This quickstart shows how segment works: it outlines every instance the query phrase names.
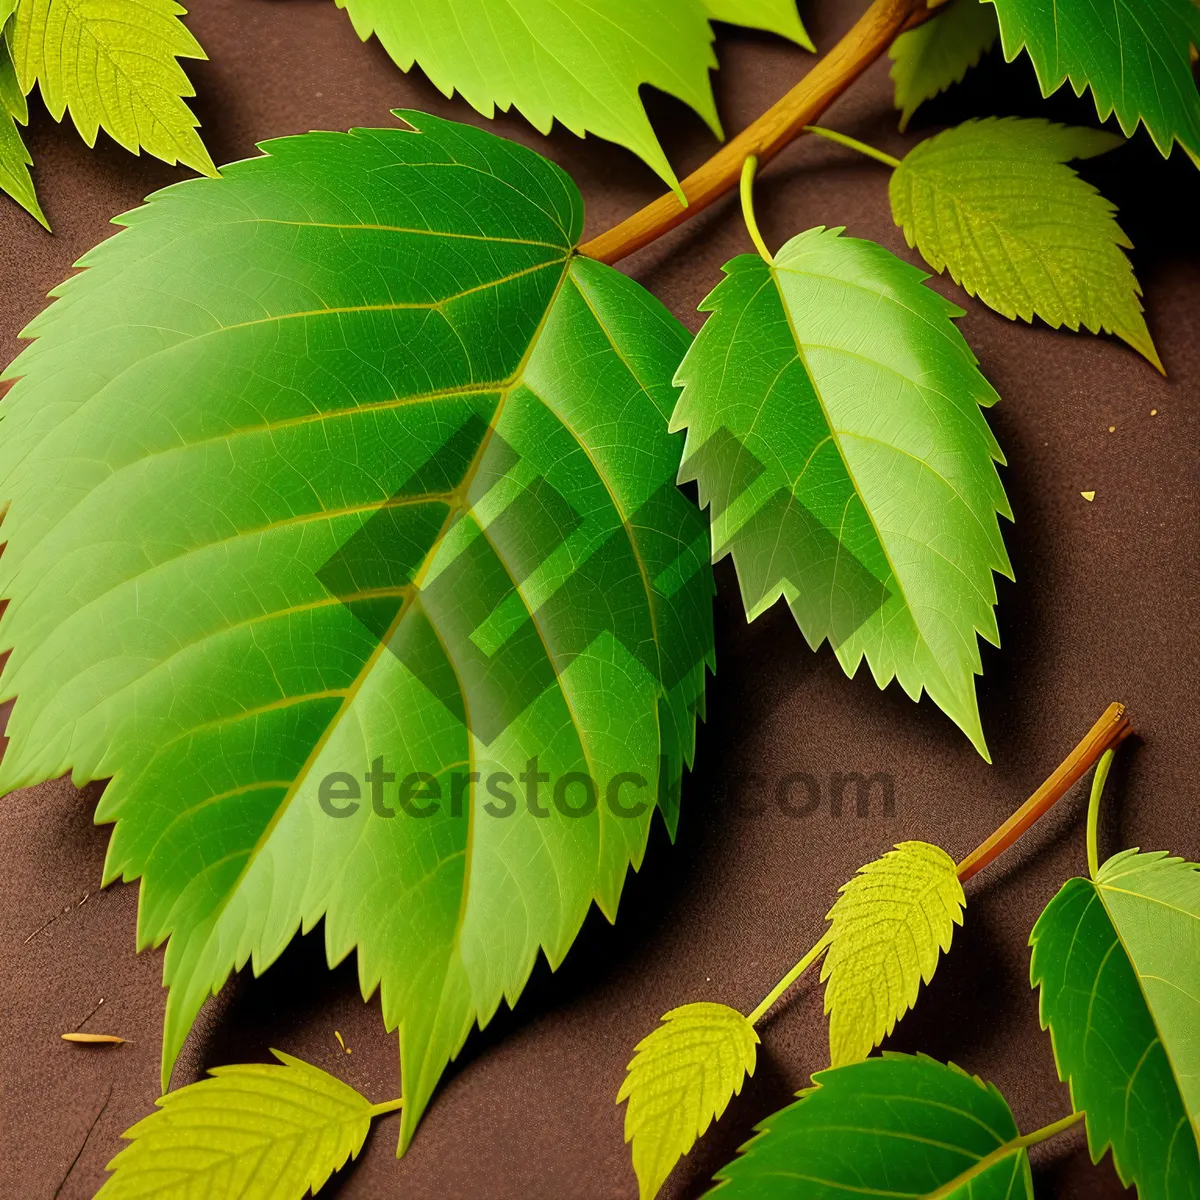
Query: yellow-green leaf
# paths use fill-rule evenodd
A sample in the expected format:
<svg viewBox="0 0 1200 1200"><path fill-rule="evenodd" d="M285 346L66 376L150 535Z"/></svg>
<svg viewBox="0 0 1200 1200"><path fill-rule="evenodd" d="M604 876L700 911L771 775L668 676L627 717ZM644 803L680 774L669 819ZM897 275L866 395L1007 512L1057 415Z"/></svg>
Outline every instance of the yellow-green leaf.
<svg viewBox="0 0 1200 1200"><path fill-rule="evenodd" d="M898 37L888 52L893 61L890 77L894 84L894 103L901 111L900 129L904 129L920 104L962 80L968 69L976 65L997 39L999 30L994 7L979 0L951 0L938 15Z"/></svg>
<svg viewBox="0 0 1200 1200"><path fill-rule="evenodd" d="M0 190L8 194L49 230L49 225L38 202L29 169L32 161L19 132L18 124L27 124L28 112L24 94L20 88L2 31L8 13L5 9L6 0L0 0Z"/></svg>
<svg viewBox="0 0 1200 1200"><path fill-rule="evenodd" d="M213 1069L209 1078L167 1094L157 1102L160 1108L122 1135L132 1142L107 1165L111 1173L95 1200L184 1200L219 1196L224 1200L294 1200L320 1189L332 1173L361 1150L373 1115L396 1108L396 1102L375 1106L355 1090L324 1071L275 1050L281 1064L236 1065Z"/></svg>
<svg viewBox="0 0 1200 1200"><path fill-rule="evenodd" d="M705 6L711 19L742 26L760 29L788 38L810 51L816 49L799 18L795 0L705 0Z"/></svg>
<svg viewBox="0 0 1200 1200"><path fill-rule="evenodd" d="M687 1153L715 1118L719 1117L735 1094L739 1093L745 1076L753 1073L759 1038L747 1018L735 1009L717 1003L699 1001L666 1012L660 1025L638 1044L616 1102L628 1101L625 1124L625 1140L633 1143L633 1158L641 1200L653 1198L680 1157Z"/></svg>
<svg viewBox="0 0 1200 1200"><path fill-rule="evenodd" d="M830 1016L830 1065L836 1067L861 1060L892 1031L896 1023L914 1003L922 980L930 982L941 953L950 947L954 924L961 924L965 899L953 859L940 847L917 841L899 843L893 850L865 866L844 886L828 915L830 944L822 970L821 980L826 981L825 1010Z"/></svg>
<svg viewBox="0 0 1200 1200"><path fill-rule="evenodd" d="M1142 314L1141 290L1124 250L1132 245L1115 220L1115 207L1066 165L1069 160L1093 157L1123 144L1120 137L1094 129L1066 127L1037 119L993 118L965 123L918 144L894 172L889 186L895 221L933 270L948 272L966 291L1010 319L1041 317L1049 326L1115 333L1161 370L1161 363Z"/></svg>
<svg viewBox="0 0 1200 1200"><path fill-rule="evenodd" d="M9 38L19 80L26 95L37 83L50 113L59 121L67 109L86 144L94 146L100 127L133 154L143 149L169 163L182 163L210 176L217 172L196 130L198 122L183 100L196 95L177 59L206 57L201 47L179 19L186 11L172 0L19 0Z"/></svg>

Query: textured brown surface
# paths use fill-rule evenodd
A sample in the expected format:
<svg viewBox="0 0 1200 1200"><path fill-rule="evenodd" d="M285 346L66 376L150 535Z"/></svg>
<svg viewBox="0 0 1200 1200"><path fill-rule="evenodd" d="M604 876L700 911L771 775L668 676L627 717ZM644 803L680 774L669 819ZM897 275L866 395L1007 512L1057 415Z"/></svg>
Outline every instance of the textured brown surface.
<svg viewBox="0 0 1200 1200"><path fill-rule="evenodd" d="M1140 141L1086 171L1123 208L1167 381L1120 343L1009 323L970 300L962 328L1004 400L990 418L1011 464L1004 475L1017 523L1006 531L1018 582L1000 584L1002 650L987 649L980 701L996 765L988 768L933 705L876 689L866 670L849 682L827 649L814 656L780 607L747 627L728 565L719 569L718 667L675 847L656 829L641 875L630 878L615 929L594 913L557 976L540 965L519 1007L467 1042L402 1163L394 1160L397 1118L379 1121L361 1160L328 1193L346 1197L634 1197L637 1192L614 1098L632 1047L671 1005L706 998L749 1009L815 938L838 883L902 836L935 840L960 857L1028 795L1113 698L1126 700L1144 743L1126 752L1112 780L1103 847L1164 848L1199 859L1200 731L1193 674L1200 646L1196 536L1200 491L1195 448L1200 437L1200 275L1194 229L1200 181L1180 155L1166 166ZM97 890L108 832L91 824L96 784L81 796L63 780L0 801L0 1196L34 1200L91 1196L123 1130L148 1111L157 1093L161 955L134 955L136 886ZM970 884L965 931L891 1045L954 1060L1000 1085L1027 1130L1068 1111L1027 982L1029 927L1062 880L1084 867L1080 788L1012 854ZM362 46L331 0L196 0L190 23L213 60L191 68L208 145L218 163L251 154L255 139L388 121L389 108L407 105L478 122L464 103L446 101L418 74L402 77L375 44ZM377 1002L361 1003L352 963L327 973L318 932L294 945L260 981L243 972L203 1014L175 1077L188 1083L210 1065L262 1058L273 1044L332 1070L379 1101L399 1089L395 1040L383 1033ZM95 154L40 113L30 139L52 238L7 201L0 202L0 359L16 353L16 334L79 255L107 234L107 220L182 173L103 144ZM812 139L787 150L759 184L760 221L770 244L813 224L843 224L912 258L888 217L885 169ZM756 1122L826 1063L819 990L804 986L765 1026L759 1069L728 1115L676 1172L664 1195L696 1196ZM623 265L689 324L724 259L749 248L736 211L726 204ZM807 820L737 811L738 781L793 772L888 771L896 778L896 815L833 818L827 805ZM517 119L494 126L560 161L582 185L595 232L657 194L657 180L629 154L594 140L542 139ZM722 30L717 88L727 130L737 130L786 90L812 59L778 41ZM1040 112L1029 70L988 61L965 85L921 114L917 131L983 111ZM1106 1198L1123 1194L1108 1161L1092 1168L1079 1133L1038 1148L1038 1196ZM899 152L884 67L877 66L826 121ZM650 103L674 162L688 170L714 146L696 117L655 96ZM863 5L814 0L803 7L819 45L828 47ZM69 1046L57 1036L78 1026L130 1039L115 1050ZM1050 110L1069 119L1095 120L1091 106L1067 97Z"/></svg>

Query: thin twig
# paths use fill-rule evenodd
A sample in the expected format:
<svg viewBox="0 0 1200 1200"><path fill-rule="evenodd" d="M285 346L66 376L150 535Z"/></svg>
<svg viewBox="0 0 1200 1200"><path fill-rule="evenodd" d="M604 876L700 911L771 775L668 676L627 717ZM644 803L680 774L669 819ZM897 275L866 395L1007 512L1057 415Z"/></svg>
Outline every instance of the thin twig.
<svg viewBox="0 0 1200 1200"><path fill-rule="evenodd" d="M67 1180L77 1164L96 1126L103 1115L111 1098L114 1085L110 1084L104 1101L92 1121L79 1148L54 1193L52 1200L58 1200Z"/></svg>
<svg viewBox="0 0 1200 1200"><path fill-rule="evenodd" d="M932 15L922 0L875 0L851 30L833 47L791 91L681 183L688 205L682 205L673 192L664 195L621 223L578 247L582 254L610 264L638 250L689 219L738 186L743 164L752 155L764 165L823 113L889 46L898 34Z"/></svg>

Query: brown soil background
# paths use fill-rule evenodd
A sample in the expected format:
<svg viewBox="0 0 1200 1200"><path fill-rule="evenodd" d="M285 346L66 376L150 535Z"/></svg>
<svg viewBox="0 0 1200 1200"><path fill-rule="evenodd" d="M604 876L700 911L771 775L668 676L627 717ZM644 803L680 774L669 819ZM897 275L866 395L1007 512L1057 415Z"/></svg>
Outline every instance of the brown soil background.
<svg viewBox="0 0 1200 1200"><path fill-rule="evenodd" d="M728 563L718 569L718 664L675 847L656 828L643 870L628 882L615 929L594 912L557 975L540 965L515 1012L503 1010L449 1071L405 1160L395 1162L396 1116L378 1122L360 1160L322 1194L343 1197L636 1197L615 1097L632 1048L668 1007L712 999L749 1009L812 942L839 883L900 838L932 839L960 857L1032 792L1113 698L1127 702L1142 743L1123 753L1110 784L1102 853L1134 845L1200 858L1200 732L1194 671L1200 646L1196 536L1200 494L1200 256L1196 230L1200 177L1180 153L1164 164L1144 136L1084 170L1122 209L1167 380L1117 341L1007 322L940 279L933 284L969 309L960 325L1004 401L989 417L1011 464L1003 474L1017 520L1006 532L1018 581L1000 583L1001 650L985 647L980 703L996 765L988 767L930 702L914 705L894 686L880 694L865 669L848 681L827 649L813 655L781 606L747 627ZM30 1200L92 1196L123 1131L153 1106L164 1000L159 953L134 954L136 886L97 889L108 832L90 822L99 784L80 792L59 780L0 801L0 1195ZM1027 933L1063 879L1084 869L1081 787L1014 852L970 885L965 930L890 1046L953 1060L1002 1088L1023 1128L1032 1130L1069 1110L1028 983ZM189 66L207 144L218 163L252 155L255 141L310 130L388 124L390 108L410 106L480 123L466 103L446 100L417 72L403 77L376 44L362 45L330 0L195 0L189 22L212 61ZM203 1013L175 1076L183 1084L214 1065L263 1058L274 1045L328 1068L379 1101L398 1093L397 1052L373 1002L361 1002L352 962L328 973L317 933L297 942L259 981L243 971ZM110 233L107 220L186 172L128 155L103 139L95 153L38 109L29 138L53 238L6 200L0 204L0 360L16 354L18 334L79 255ZM759 219L771 245L813 224L841 224L918 262L890 221L884 168L809 138L789 148L759 182ZM805 986L765 1025L759 1068L726 1116L676 1172L663 1195L696 1197L759 1121L826 1064L820 990ZM940 125L983 113L1044 114L1094 124L1094 107L1069 95L1041 104L1027 63L1006 68L995 54L963 86L921 111L908 137L899 136L882 63L828 114L826 122L896 153ZM725 259L750 248L735 206L727 202L622 265L691 326ZM754 773L771 782L789 771L891 773L896 780L896 814L833 818L827 803L806 821L737 811L738 782ZM547 140L512 116L493 128L552 156L576 177L588 202L588 232L602 230L661 191L655 177L626 151L559 132ZM773 38L719 29L717 91L727 132L740 130L809 68L813 58ZM1080 1131L1036 1150L1038 1196L1100 1200L1123 1194L1108 1160L1092 1167ZM649 105L681 175L715 149L699 118L657 94ZM819 46L829 47L864 5L813 0L801 6ZM87 1050L58 1040L79 1025L130 1039L117 1049Z"/></svg>

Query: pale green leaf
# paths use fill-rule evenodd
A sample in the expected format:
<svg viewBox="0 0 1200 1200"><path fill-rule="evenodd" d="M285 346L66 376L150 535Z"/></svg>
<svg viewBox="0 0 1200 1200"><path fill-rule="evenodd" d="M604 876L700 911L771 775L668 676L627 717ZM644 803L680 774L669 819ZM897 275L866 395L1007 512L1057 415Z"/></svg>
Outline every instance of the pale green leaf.
<svg viewBox="0 0 1200 1200"><path fill-rule="evenodd" d="M929 264L938 272L948 269L955 281L1004 316L1031 321L1036 314L1051 326L1115 333L1162 371L1140 304L1141 290L1124 250L1132 246L1114 218L1115 207L1064 163L1095 156L1122 144L1122 138L1101 131L1055 125L1039 119L991 119L965 122L917 145L894 172L889 186L894 219Z"/></svg>
<svg viewBox="0 0 1200 1200"><path fill-rule="evenodd" d="M332 1174L360 1152L376 1109L360 1093L326 1072L289 1055L274 1051L281 1064L249 1064L214 1068L207 1078L160 1098L157 1110L122 1135L131 1141L108 1165L110 1175L95 1200L196 1200L201 1197L229 1200L300 1200L311 1191L314 1196Z"/></svg>
<svg viewBox="0 0 1200 1200"><path fill-rule="evenodd" d="M1031 935L1031 983L1040 989L1041 1022L1050 1029L1060 1077L1069 1083L1075 1107L1086 1110L1089 1143L1096 1162L1111 1145L1114 1165L1124 1185L1136 1184L1141 1200L1197 1200L1200 1196L1200 866L1161 854L1129 850L1112 857L1094 879L1070 879L1041 914Z"/></svg>
<svg viewBox="0 0 1200 1200"><path fill-rule="evenodd" d="M712 648L711 579L703 517L674 485L681 444L666 429L687 332L636 282L573 251L583 223L582 198L566 174L534 153L479 129L405 112L413 130L377 129L282 138L217 178L176 184L119 221L128 227L92 252L25 334L36 339L9 369L0 452L7 546L0 560L4 697L17 697L0 766L0 791L73 772L76 781L109 778L96 819L115 823L104 878L140 878L138 945L166 945L165 1078L203 1001L246 963L265 971L297 933L321 922L330 963L354 953L364 994L378 987L387 1028L401 1027L404 1144L470 1029L519 996L540 952L557 967L595 901L612 918L630 864L641 862L657 798L672 829Z"/></svg>
<svg viewBox="0 0 1200 1200"><path fill-rule="evenodd" d="M797 1101L758 1124L758 1135L741 1148L740 1156L717 1173L718 1185L711 1193L725 1200L963 1200L1034 1200L1028 1154L1008 1104L995 1088L957 1068L925 1057L887 1054L814 1075L814 1087L800 1093Z"/></svg>
<svg viewBox="0 0 1200 1200"><path fill-rule="evenodd" d="M1168 155L1177 139L1195 161L1200 155L1200 98L1191 62L1191 48L1200 43L1200 8L1191 0L1053 0L988 0L997 10L1005 58L1012 62L1024 48L1031 57L1043 95L1054 93L1068 78L1077 96L1090 86L1101 121L1115 112L1124 133L1130 137L1142 121L1162 154Z"/></svg>
<svg viewBox="0 0 1200 1200"><path fill-rule="evenodd" d="M547 134L556 119L579 137L589 132L632 149L674 188L679 185L647 117L637 89L647 83L694 107L719 137L720 131L708 70L716 65L710 26L699 0L607 0L602 4L563 4L553 0L336 0L348 12L361 39L375 35L400 68L406 72L416 63L445 96L457 92L485 117L514 106L538 130Z"/></svg>
<svg viewBox="0 0 1200 1200"><path fill-rule="evenodd" d="M840 895L827 916L831 926L821 977L826 982L825 1011L830 1016L829 1035L831 1066L837 1067L866 1058L915 1002L921 983L931 981L941 952L949 951L955 923L961 925L965 898L953 859L941 848L921 841L907 841L865 866L840 889Z"/></svg>
<svg viewBox="0 0 1200 1200"><path fill-rule="evenodd" d="M2 33L5 15L0 2L0 189L13 198L45 227L50 228L38 201L29 169L32 161L19 132L18 125L28 123L28 111L24 95L18 83L5 38Z"/></svg>
<svg viewBox="0 0 1200 1200"><path fill-rule="evenodd" d="M203 50L179 18L186 11L172 0L20 0L9 39L20 82L26 94L37 84L51 114L59 121L68 109L76 127L88 146L94 145L100 128L131 153L145 150L168 163L181 163L207 175L216 174L214 166L196 130L198 122L183 100L196 94L177 60L183 58L205 59Z"/></svg>
<svg viewBox="0 0 1200 1200"><path fill-rule="evenodd" d="M810 50L816 49L800 21L796 6L796 0L705 0L705 5L711 19L748 27L762 29L787 38Z"/></svg>
<svg viewBox="0 0 1200 1200"><path fill-rule="evenodd" d="M927 276L876 244L817 227L794 238L767 264L757 256L740 256L724 266L726 277L700 306L711 313L675 377L683 389L671 426L689 430L681 479L695 479L710 513L714 559L732 553L748 618L754 619L784 595L810 646L828 638L847 674L853 675L865 657L880 688L895 678L914 700L925 690L986 756L973 679L982 669L976 633L997 643L993 571L1011 573L996 514L1011 515L994 465L1003 458L980 409L998 399L951 318L962 313L922 283Z"/></svg>
<svg viewBox="0 0 1200 1200"><path fill-rule="evenodd" d="M639 1043L617 1097L617 1104L628 1101L625 1122L625 1140L633 1144L633 1159L641 1200L652 1200L681 1156L685 1155L741 1089L744 1078L753 1073L759 1037L743 1013L718 1003L698 1002L673 1009L665 1014L660 1025Z"/></svg>
<svg viewBox="0 0 1200 1200"><path fill-rule="evenodd" d="M939 13L916 28L900 35L892 44L889 53L894 62L890 72L894 85L894 103L901 111L900 129L904 129L920 104L961 81L969 68L974 67L998 38L998 29L994 7L980 0L951 0Z"/></svg>

